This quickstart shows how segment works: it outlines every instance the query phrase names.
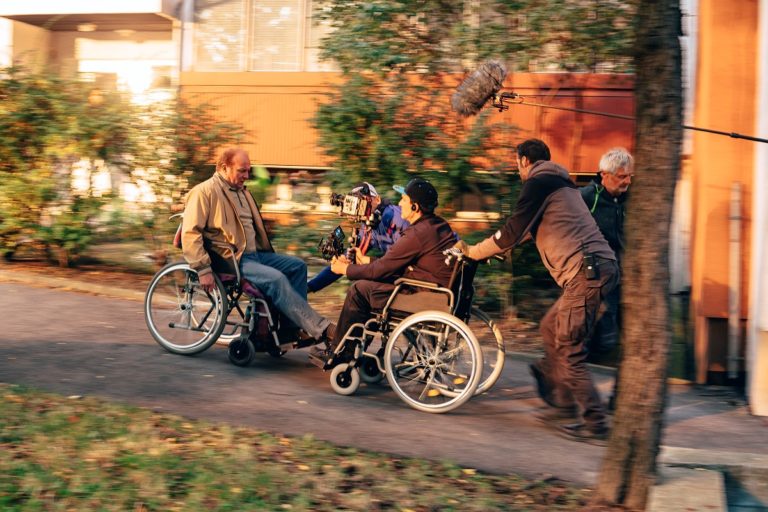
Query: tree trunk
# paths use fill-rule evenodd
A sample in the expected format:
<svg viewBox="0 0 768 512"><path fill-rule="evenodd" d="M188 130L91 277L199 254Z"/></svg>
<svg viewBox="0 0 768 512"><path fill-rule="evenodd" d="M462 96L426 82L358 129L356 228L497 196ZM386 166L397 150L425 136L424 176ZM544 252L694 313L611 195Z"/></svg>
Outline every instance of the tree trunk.
<svg viewBox="0 0 768 512"><path fill-rule="evenodd" d="M673 208L674 190L680 166L682 131L681 53L679 40L681 23L679 0L640 0L636 21L636 178L632 184L626 224L627 246L622 278L623 348L615 421L599 477L595 498L596 502L623 506L631 510L643 510L656 476L656 460L660 444L665 403L668 353L671 337L669 307L669 229Z"/></svg>

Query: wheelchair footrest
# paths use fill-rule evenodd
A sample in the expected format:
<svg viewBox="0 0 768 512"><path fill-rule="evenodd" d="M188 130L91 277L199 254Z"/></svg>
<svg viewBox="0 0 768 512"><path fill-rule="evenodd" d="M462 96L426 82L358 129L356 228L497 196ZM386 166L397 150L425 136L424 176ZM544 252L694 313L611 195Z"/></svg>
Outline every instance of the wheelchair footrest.
<svg viewBox="0 0 768 512"><path fill-rule="evenodd" d="M309 352L309 362L314 365L326 371L330 367L328 364L328 360L318 356L318 355Z"/></svg>
<svg viewBox="0 0 768 512"><path fill-rule="evenodd" d="M292 343L292 348L299 349L304 348L316 345L321 342L314 338L306 338L304 339L300 339Z"/></svg>

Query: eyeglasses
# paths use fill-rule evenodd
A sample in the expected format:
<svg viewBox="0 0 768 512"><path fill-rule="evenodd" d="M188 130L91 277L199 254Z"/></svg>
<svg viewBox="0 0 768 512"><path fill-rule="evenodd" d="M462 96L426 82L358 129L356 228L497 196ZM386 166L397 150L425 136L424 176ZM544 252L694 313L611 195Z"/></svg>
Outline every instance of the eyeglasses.
<svg viewBox="0 0 768 512"><path fill-rule="evenodd" d="M625 181L634 178L634 173L621 173L613 174L606 171L601 171L602 176L611 176L620 181Z"/></svg>

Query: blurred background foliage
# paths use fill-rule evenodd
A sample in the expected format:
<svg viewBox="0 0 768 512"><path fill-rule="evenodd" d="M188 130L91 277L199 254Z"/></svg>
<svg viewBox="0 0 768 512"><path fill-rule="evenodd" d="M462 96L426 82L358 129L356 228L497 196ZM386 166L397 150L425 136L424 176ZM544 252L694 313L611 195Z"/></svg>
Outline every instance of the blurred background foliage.
<svg viewBox="0 0 768 512"><path fill-rule="evenodd" d="M317 2L316 19L333 27L321 43L321 57L337 64L345 79L320 107L314 121L326 153L334 159L336 172L330 178L346 185L375 177L380 182L402 182L414 174L423 174L434 180L450 200L464 193L478 193L484 183L498 185L514 160L509 151L499 151L492 141L502 127L488 124L488 116L482 114L467 122L445 107L445 97L435 101L434 95L452 91L452 84L487 58L502 61L509 71L631 72L632 31L629 23L636 7L636 1L572 0L382 0L370 1L326 0Z"/></svg>
<svg viewBox="0 0 768 512"><path fill-rule="evenodd" d="M87 83L63 79L45 72L33 72L16 66L0 70L0 250L5 258L11 258L23 246L37 248L61 266L68 266L93 243L118 236L142 234L151 244L166 244L166 234L174 228L165 221L171 204L179 202L188 188L210 175L215 154L222 145L243 141L244 127L218 121L211 105L191 103L180 99L144 106L133 104L124 96L95 89ZM125 202L119 194L120 183L137 184L144 190L146 200ZM95 183L100 172L109 172L111 186L104 189ZM80 171L85 183L74 186L72 178Z"/></svg>
<svg viewBox="0 0 768 512"><path fill-rule="evenodd" d="M375 0L371 1L325 0L317 3L316 19L334 28L321 42L321 57L336 64L345 78L318 109L314 120L323 148L334 161L334 170L329 177L337 188L345 188L364 180L386 188L393 183L404 183L415 174L430 179L440 191L441 214L449 218L454 211L464 209L498 213L502 219L510 214L519 190L519 178L513 172L514 148L498 147L498 140L510 140L510 134L499 131L511 129L489 123L488 109L467 121L445 107L447 98L435 98L435 94L450 94L456 82L488 58L503 62L508 71L631 72L633 36L631 22L638 2L611 0ZM512 260L480 269L477 278L478 300L487 307L503 311L522 311L527 300L541 293L549 301L553 285L532 244L516 249ZM473 243L494 232L495 227L463 236Z"/></svg>

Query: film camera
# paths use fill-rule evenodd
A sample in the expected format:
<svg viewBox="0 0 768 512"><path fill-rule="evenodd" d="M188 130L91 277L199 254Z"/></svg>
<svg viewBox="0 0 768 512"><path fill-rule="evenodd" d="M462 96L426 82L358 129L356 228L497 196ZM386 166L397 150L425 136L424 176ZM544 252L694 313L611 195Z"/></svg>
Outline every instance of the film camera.
<svg viewBox="0 0 768 512"><path fill-rule="evenodd" d="M325 260L329 261L334 257L338 256L344 253L344 245L345 235L340 225L338 226L326 237L322 238L318 244L318 249Z"/></svg>
<svg viewBox="0 0 768 512"><path fill-rule="evenodd" d="M352 217L354 221L360 221L369 219L374 211L371 196L356 193L342 194L332 193L330 200L331 205L340 207L339 214L343 216Z"/></svg>
<svg viewBox="0 0 768 512"><path fill-rule="evenodd" d="M363 223L363 227L356 227L352 229L352 234L349 239L350 244L357 245L361 240L362 231L376 226L380 220L381 213L373 206L373 195L367 187L357 187L349 194L331 193L330 204L339 207L339 215L348 218L354 222ZM345 235L341 227L337 226L330 234L320 240L318 244L318 249L324 259L330 260L335 256L339 256L345 253L344 243Z"/></svg>

